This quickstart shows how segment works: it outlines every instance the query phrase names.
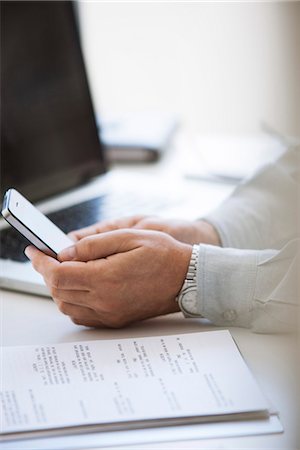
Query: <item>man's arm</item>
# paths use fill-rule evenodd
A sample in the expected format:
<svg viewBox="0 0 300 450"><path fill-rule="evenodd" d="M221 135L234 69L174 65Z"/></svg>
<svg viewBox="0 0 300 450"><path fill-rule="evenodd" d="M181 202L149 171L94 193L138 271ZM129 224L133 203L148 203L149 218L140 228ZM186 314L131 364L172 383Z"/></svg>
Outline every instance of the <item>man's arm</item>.
<svg viewBox="0 0 300 450"><path fill-rule="evenodd" d="M231 325L251 327L256 331L279 331L290 328L297 313L297 300L294 280L299 272L297 268L296 241L292 241L296 233L297 196L296 192L297 166L294 153L288 152L273 169L268 168L246 183L213 214L207 218L216 228L213 233L211 224L205 231L206 244L200 245L197 275L198 288L194 299L200 315L219 325ZM120 221L109 232L100 224L98 229L77 236L78 242L74 245L75 257L65 254L61 264L32 248L28 254L37 270L42 274L60 309L77 323L93 326L121 326L131 322L178 310L175 298L183 283L191 254L191 243L195 242L195 234L190 242L184 244L179 242L180 236L185 237L190 224L181 224L181 228L168 224L168 230L176 235L176 240L169 237L166 232L137 230L134 222L130 230L119 229ZM219 248L208 243L218 244L219 235L223 245L238 245L242 249ZM259 248L268 248L268 243L275 244L272 250L264 250ZM290 241L287 245L278 250L279 243ZM255 250L246 250L252 245Z"/></svg>
<svg viewBox="0 0 300 450"><path fill-rule="evenodd" d="M223 248L209 245L200 245L198 264L196 303L199 314L219 325L232 325L249 327L258 332L271 332L291 329L297 317L297 277L300 271L297 249L299 245L297 219L299 212L298 190L299 186L299 149L287 151L275 164L263 168L255 177L239 186L232 196L206 219L217 231Z"/></svg>
<svg viewBox="0 0 300 450"><path fill-rule="evenodd" d="M298 315L297 281L299 274L299 259L297 255L297 249L300 240L289 241L285 247L280 250L243 250L204 245L200 245L198 262L197 285L197 294L196 301L199 314L218 325L247 327L256 332L272 332L289 331L295 328Z"/></svg>
<svg viewBox="0 0 300 450"><path fill-rule="evenodd" d="M281 249L288 241L297 237L297 217L299 206L299 195L300 147L288 151L274 163L265 167L252 178L239 185L232 195L218 208L205 218L218 232L223 247L243 249Z"/></svg>

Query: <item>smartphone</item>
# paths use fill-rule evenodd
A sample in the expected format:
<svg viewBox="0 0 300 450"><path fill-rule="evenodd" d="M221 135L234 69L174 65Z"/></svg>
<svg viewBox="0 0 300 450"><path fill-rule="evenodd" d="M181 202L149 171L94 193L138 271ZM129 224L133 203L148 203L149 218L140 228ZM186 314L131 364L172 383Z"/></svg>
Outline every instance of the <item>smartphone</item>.
<svg viewBox="0 0 300 450"><path fill-rule="evenodd" d="M59 252L65 248L71 246L74 242L60 229L44 215L40 211L15 189L9 189L4 196L2 214L5 220L31 243L40 250L50 256L56 257Z"/></svg>

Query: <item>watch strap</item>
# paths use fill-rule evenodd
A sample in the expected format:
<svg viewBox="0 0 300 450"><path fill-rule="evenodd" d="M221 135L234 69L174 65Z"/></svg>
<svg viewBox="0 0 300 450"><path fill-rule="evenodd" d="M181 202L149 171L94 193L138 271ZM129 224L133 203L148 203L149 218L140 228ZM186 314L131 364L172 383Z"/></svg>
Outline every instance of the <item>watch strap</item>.
<svg viewBox="0 0 300 450"><path fill-rule="evenodd" d="M197 304L197 270L199 250L199 245L193 245L190 261L184 283L179 293L176 298L179 306L185 317L201 317L199 313L196 312ZM194 293L194 299L191 305L191 296L192 298ZM188 304L189 308L187 310L187 298L189 298Z"/></svg>

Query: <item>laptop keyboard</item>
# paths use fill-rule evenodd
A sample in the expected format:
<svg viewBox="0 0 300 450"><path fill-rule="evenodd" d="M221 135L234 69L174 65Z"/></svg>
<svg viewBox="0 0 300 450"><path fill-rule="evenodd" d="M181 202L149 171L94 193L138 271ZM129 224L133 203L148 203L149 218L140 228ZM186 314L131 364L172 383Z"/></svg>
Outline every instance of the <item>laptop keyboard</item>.
<svg viewBox="0 0 300 450"><path fill-rule="evenodd" d="M129 216L135 214L153 214L157 213L170 204L170 199L158 197L142 198L135 195L125 194L109 194L91 199L83 202L48 214L47 217L66 233L70 231L88 226L98 221L116 217ZM0 231L0 257L3 259L8 259L20 262L28 261L23 252L28 243L28 241L12 228L10 227Z"/></svg>

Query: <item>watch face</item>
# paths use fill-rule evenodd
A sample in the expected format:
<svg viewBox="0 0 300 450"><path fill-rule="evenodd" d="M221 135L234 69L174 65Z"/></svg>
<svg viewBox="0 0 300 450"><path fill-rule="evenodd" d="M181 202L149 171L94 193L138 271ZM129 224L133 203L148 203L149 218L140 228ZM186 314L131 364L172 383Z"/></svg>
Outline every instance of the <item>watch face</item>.
<svg viewBox="0 0 300 450"><path fill-rule="evenodd" d="M197 306L197 292L195 288L189 288L183 295L181 300L181 304L185 312L189 314L199 314Z"/></svg>

